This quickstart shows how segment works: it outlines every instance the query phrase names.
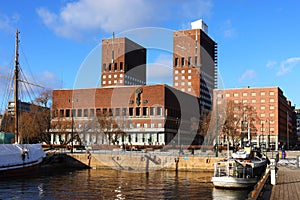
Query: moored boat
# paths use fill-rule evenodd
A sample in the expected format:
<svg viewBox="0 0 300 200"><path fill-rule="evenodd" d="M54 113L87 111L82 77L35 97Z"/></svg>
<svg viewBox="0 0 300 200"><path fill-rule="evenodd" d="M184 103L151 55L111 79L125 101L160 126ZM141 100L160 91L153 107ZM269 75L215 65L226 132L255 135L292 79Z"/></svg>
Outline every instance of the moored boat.
<svg viewBox="0 0 300 200"><path fill-rule="evenodd" d="M19 101L18 95L19 73L18 49L19 40L18 37L18 29L16 32L16 41L14 78L13 77L15 87L14 88L14 115L13 113L15 127L13 128L15 129L14 133L15 143L11 144L0 144L0 176L12 176L24 173L38 166L42 161L45 156L45 154L42 148L42 144L20 144L22 141L19 144L18 122L19 111L18 107Z"/></svg>
<svg viewBox="0 0 300 200"><path fill-rule="evenodd" d="M246 150L244 153L248 155L244 155L240 152L235 155L234 154L234 158L227 159L214 163L214 176L212 177L212 181L215 187L232 189L237 188L247 188L255 185L263 174L264 173L268 163L267 158L259 157L253 152L249 153Z"/></svg>

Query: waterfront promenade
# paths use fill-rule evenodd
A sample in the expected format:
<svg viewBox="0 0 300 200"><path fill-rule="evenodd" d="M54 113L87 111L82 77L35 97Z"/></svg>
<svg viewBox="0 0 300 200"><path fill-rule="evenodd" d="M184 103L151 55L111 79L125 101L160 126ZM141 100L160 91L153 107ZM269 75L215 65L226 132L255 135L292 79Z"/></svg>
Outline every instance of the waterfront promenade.
<svg viewBox="0 0 300 200"><path fill-rule="evenodd" d="M293 200L300 199L300 169L298 168L292 168L285 166L280 166L277 175L276 181L276 185L272 186L272 191L270 197L271 200L288 200L292 199Z"/></svg>

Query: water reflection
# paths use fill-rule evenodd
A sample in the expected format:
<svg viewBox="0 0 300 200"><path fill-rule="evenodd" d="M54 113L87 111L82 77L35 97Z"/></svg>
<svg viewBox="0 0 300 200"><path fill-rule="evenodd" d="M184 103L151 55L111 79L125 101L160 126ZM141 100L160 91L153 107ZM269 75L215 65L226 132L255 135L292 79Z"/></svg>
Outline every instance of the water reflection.
<svg viewBox="0 0 300 200"><path fill-rule="evenodd" d="M113 170L86 170L74 171L56 170L55 172L45 171L41 173L37 173L35 176L25 177L14 179L0 180L0 199L89 199L176 199L225 199L234 199L231 192L214 189L210 182L212 173L194 172L187 172L161 171L157 171L149 173L135 173ZM232 191L237 192L235 197L242 197L241 191Z"/></svg>

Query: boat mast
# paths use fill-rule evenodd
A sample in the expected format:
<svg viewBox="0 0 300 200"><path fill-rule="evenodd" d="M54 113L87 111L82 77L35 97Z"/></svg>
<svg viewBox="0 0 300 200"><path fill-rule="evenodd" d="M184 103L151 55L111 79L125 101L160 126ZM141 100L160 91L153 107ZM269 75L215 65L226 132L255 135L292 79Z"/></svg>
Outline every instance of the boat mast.
<svg viewBox="0 0 300 200"><path fill-rule="evenodd" d="M19 42L18 35L18 28L16 31L15 52L15 58L14 75L14 110L15 118L14 122L15 136L15 142L19 143L19 138L18 121L19 117L18 108L18 100L19 96L18 92L19 70L19 60L18 46Z"/></svg>

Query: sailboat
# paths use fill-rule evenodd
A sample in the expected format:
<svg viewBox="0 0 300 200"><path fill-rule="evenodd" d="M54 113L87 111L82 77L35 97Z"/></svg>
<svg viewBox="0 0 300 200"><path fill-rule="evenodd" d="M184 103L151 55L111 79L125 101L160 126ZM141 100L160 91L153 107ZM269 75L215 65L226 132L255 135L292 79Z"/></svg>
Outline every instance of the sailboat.
<svg viewBox="0 0 300 200"><path fill-rule="evenodd" d="M19 58L18 49L19 40L18 35L19 33L17 29L16 32L15 56L14 73L14 115L15 119L14 130L15 143L11 144L0 144L0 176L9 176L18 175L33 169L39 166L45 156L43 149L41 144L21 144L19 137L18 121L19 117L18 106L19 98L18 94L19 78L19 63L18 56Z"/></svg>

